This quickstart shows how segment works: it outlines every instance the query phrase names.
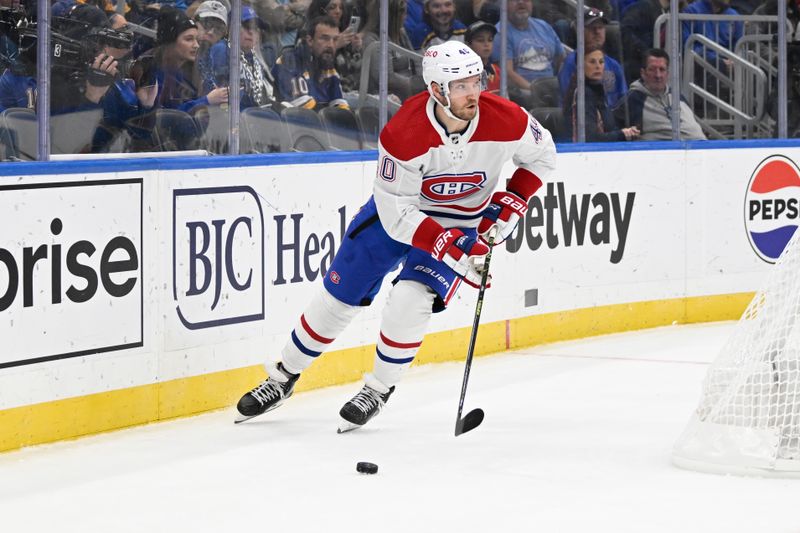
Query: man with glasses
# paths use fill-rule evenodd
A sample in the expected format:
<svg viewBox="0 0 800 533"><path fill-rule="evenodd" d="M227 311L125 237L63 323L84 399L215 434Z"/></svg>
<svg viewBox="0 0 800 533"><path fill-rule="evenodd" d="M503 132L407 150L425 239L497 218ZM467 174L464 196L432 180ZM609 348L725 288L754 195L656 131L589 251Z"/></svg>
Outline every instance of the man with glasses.
<svg viewBox="0 0 800 533"><path fill-rule="evenodd" d="M386 275L400 267L383 309L372 374L365 374L363 388L341 408L339 433L360 428L381 411L419 349L432 314L444 310L463 281L477 287L481 282L485 257L490 250L483 239L496 232L495 245L509 237L526 211L531 197L555 168L555 147L550 133L518 105L482 90L483 60L463 43L451 41L429 48L423 58L423 75L428 91L409 98L381 132L373 194L353 219L317 293L296 324L278 360L265 364L270 378L243 396L237 406L241 422L280 406L292 393L300 374L324 352L364 306L368 306L376 296ZM510 159L516 167L507 185L496 192L502 170Z"/></svg>
<svg viewBox="0 0 800 533"><path fill-rule="evenodd" d="M227 35L228 9L220 2L216 0L206 0L200 4L195 13L194 19L197 25L199 48L196 61L196 67L203 81L204 90L208 92L214 88L214 76L211 64L210 49Z"/></svg>

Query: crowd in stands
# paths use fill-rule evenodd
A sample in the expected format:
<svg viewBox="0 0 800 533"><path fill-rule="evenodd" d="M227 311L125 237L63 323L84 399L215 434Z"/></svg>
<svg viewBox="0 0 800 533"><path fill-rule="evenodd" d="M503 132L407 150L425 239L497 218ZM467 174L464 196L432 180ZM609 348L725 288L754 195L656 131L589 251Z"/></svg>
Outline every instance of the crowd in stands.
<svg viewBox="0 0 800 533"><path fill-rule="evenodd" d="M508 95L552 129L558 141L578 140L577 94L585 94L585 141L672 140L672 89L667 83L670 58L666 52L666 35L660 35L662 47L653 46L657 17L669 11L669 0L587 0L583 18L585 85L578 88L576 9L563 0L508 0L507 61L501 65L499 40L500 1L496 0L389 0L388 92L394 105L425 89L421 74L421 55L429 46L456 39L471 47L484 60L486 89L499 94L501 71L507 74ZM209 120L227 120L230 98L230 0L58 0L51 4L52 28L60 43L72 43L81 57L69 64L54 60L50 78L50 115L88 112L100 118L85 152L146 151L205 147L200 139L210 127ZM379 40L379 0L243 0L239 28L239 110L244 118L270 118L275 126L309 111L321 116L326 109L340 109L353 113L355 127L368 130L366 114L355 116L364 94L377 95L381 63ZM34 38L17 35L8 21L22 11L29 22L35 20L36 4L25 0L0 0L4 18L0 22L0 110L37 109L36 54ZM696 0L681 5L682 12L696 14L773 13L776 0ZM680 30L684 43L691 33L701 33L730 51L746 32L743 22L685 21ZM680 138L691 140L706 138L695 108L683 101L680 110ZM731 61L703 48L705 60L729 72ZM157 131L184 114L194 122L171 123L171 146ZM1 124L0 144L15 142L9 125ZM800 80L800 53L790 75ZM790 0L791 16L798 20L798 2ZM273 150L294 149L292 145L270 145ZM338 115L327 111L320 124Z"/></svg>

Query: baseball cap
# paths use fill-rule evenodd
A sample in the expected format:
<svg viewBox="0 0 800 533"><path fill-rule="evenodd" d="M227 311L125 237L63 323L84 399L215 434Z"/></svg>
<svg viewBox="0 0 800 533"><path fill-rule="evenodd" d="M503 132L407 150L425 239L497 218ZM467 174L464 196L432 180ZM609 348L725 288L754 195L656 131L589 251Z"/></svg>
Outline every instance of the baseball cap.
<svg viewBox="0 0 800 533"><path fill-rule="evenodd" d="M493 37L497 32L497 28L493 25L485 21L479 20L470 25L467 29L465 35L465 42L470 43L477 32L481 31L489 31Z"/></svg>
<svg viewBox="0 0 800 533"><path fill-rule="evenodd" d="M247 5L243 5L241 8L241 22L244 23L256 19L261 25L262 23L255 10L251 6Z"/></svg>
<svg viewBox="0 0 800 533"><path fill-rule="evenodd" d="M603 11L599 9L592 7L586 7L584 11L584 25L587 26L599 20L608 25L609 21L605 16Z"/></svg>
<svg viewBox="0 0 800 533"><path fill-rule="evenodd" d="M228 19L228 10L222 3L216 0L206 0L200 4L195 14L195 18L203 19L208 18L215 18L221 21L227 25Z"/></svg>

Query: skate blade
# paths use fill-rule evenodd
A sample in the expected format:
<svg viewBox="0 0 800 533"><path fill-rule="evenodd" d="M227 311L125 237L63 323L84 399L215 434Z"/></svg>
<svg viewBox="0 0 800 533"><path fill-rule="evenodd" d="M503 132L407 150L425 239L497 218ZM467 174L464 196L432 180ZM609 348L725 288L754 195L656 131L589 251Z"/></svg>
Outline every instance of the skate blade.
<svg viewBox="0 0 800 533"><path fill-rule="evenodd" d="M363 426L352 423L341 418L340 423L336 433L340 434L352 431L361 428Z"/></svg>
<svg viewBox="0 0 800 533"><path fill-rule="evenodd" d="M239 424L257 417L267 413L279 407L283 404L283 400L270 408L266 410L262 413L256 414L258 415L247 416L237 412L237 416L234 420L234 424Z"/></svg>
<svg viewBox="0 0 800 533"><path fill-rule="evenodd" d="M247 416L239 414L238 414L234 420L234 424L239 424L243 422L244 422L261 415Z"/></svg>

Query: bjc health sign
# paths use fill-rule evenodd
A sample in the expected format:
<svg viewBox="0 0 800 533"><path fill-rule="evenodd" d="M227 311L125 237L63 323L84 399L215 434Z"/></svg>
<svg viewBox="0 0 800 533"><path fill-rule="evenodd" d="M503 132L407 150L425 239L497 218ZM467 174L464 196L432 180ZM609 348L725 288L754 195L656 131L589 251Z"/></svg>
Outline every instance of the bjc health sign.
<svg viewBox="0 0 800 533"><path fill-rule="evenodd" d="M800 216L800 171L794 161L782 155L774 155L765 159L756 167L749 182L744 205L745 225L749 241L753 249L762 260L769 263L775 263L796 230Z"/></svg>
<svg viewBox="0 0 800 533"><path fill-rule="evenodd" d="M257 193L249 185L175 190L173 194L173 295L179 319L186 328L192 330L263 320L265 312L264 278L265 274L264 245L264 216Z"/></svg>

